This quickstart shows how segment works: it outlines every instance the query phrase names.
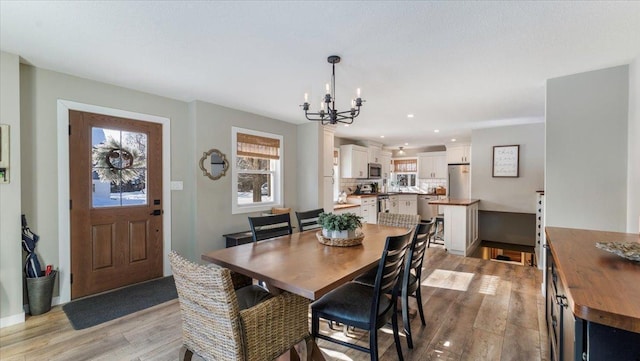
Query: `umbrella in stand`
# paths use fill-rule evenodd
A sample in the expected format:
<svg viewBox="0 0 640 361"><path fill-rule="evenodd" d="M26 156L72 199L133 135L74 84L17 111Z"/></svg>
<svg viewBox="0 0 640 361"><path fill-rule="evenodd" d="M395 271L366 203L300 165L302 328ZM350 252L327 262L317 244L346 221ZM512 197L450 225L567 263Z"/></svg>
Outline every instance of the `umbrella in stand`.
<svg viewBox="0 0 640 361"><path fill-rule="evenodd" d="M41 266L37 256L35 252L35 248L37 243L39 239L39 236L33 233L28 227L25 215L22 215L22 246L25 251L27 255L25 259L25 273L27 278L35 278L40 277L41 273Z"/></svg>

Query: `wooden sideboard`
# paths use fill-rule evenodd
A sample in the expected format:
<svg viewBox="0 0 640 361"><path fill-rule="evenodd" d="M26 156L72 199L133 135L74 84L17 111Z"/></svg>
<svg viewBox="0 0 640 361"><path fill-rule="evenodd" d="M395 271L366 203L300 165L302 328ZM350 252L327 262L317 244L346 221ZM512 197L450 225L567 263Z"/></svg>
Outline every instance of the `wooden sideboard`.
<svg viewBox="0 0 640 361"><path fill-rule="evenodd" d="M550 348L550 360L560 361L603 360L640 360L640 262L634 262L596 248L596 242L640 242L639 234L621 233L551 227L546 227L547 242L546 287L546 319L549 332Z"/></svg>

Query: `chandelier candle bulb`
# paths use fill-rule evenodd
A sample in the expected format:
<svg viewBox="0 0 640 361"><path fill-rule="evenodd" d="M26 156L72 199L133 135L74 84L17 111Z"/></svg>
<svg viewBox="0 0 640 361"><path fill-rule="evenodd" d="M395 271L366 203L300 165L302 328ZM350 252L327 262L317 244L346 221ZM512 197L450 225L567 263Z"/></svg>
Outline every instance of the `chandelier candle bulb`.
<svg viewBox="0 0 640 361"><path fill-rule="evenodd" d="M326 94L330 94L330 88L329 83L326 83Z"/></svg>
<svg viewBox="0 0 640 361"><path fill-rule="evenodd" d="M360 98L361 96L361 89L359 88L357 88L357 98Z"/></svg>
<svg viewBox="0 0 640 361"><path fill-rule="evenodd" d="M304 93L304 99L305 103L308 103L308 93Z"/></svg>

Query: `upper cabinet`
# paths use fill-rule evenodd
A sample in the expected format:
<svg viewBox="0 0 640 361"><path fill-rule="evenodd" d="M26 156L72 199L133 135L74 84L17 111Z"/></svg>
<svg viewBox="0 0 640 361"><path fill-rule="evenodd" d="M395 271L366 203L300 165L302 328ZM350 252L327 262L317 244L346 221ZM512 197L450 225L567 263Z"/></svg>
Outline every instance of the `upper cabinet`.
<svg viewBox="0 0 640 361"><path fill-rule="evenodd" d="M391 166L391 160L392 154L391 152L381 151L380 154L380 162L382 166L382 178L384 179L388 179L390 178Z"/></svg>
<svg viewBox="0 0 640 361"><path fill-rule="evenodd" d="M340 148L340 170L342 178L368 178L368 148L356 145L342 145Z"/></svg>
<svg viewBox="0 0 640 361"><path fill-rule="evenodd" d="M381 155L380 157L381 150L378 148L373 147L369 147L367 148L368 154L368 163L373 163L380 164L381 162Z"/></svg>
<svg viewBox="0 0 640 361"><path fill-rule="evenodd" d="M446 156L448 164L462 164L466 163L466 164L470 163L471 159L471 145L465 144L458 145L451 145L447 146Z"/></svg>
<svg viewBox="0 0 640 361"><path fill-rule="evenodd" d="M447 178L447 154L444 152L430 152L426 153L418 153L418 178L422 179L437 178Z"/></svg>

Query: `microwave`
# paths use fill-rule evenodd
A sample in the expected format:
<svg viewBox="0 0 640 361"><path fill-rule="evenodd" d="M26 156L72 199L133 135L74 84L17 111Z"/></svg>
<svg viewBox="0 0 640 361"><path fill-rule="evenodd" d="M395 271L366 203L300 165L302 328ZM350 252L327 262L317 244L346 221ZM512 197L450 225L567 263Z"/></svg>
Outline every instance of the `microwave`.
<svg viewBox="0 0 640 361"><path fill-rule="evenodd" d="M371 179L380 179L382 176L382 168L381 164L373 163L368 163L368 178Z"/></svg>

